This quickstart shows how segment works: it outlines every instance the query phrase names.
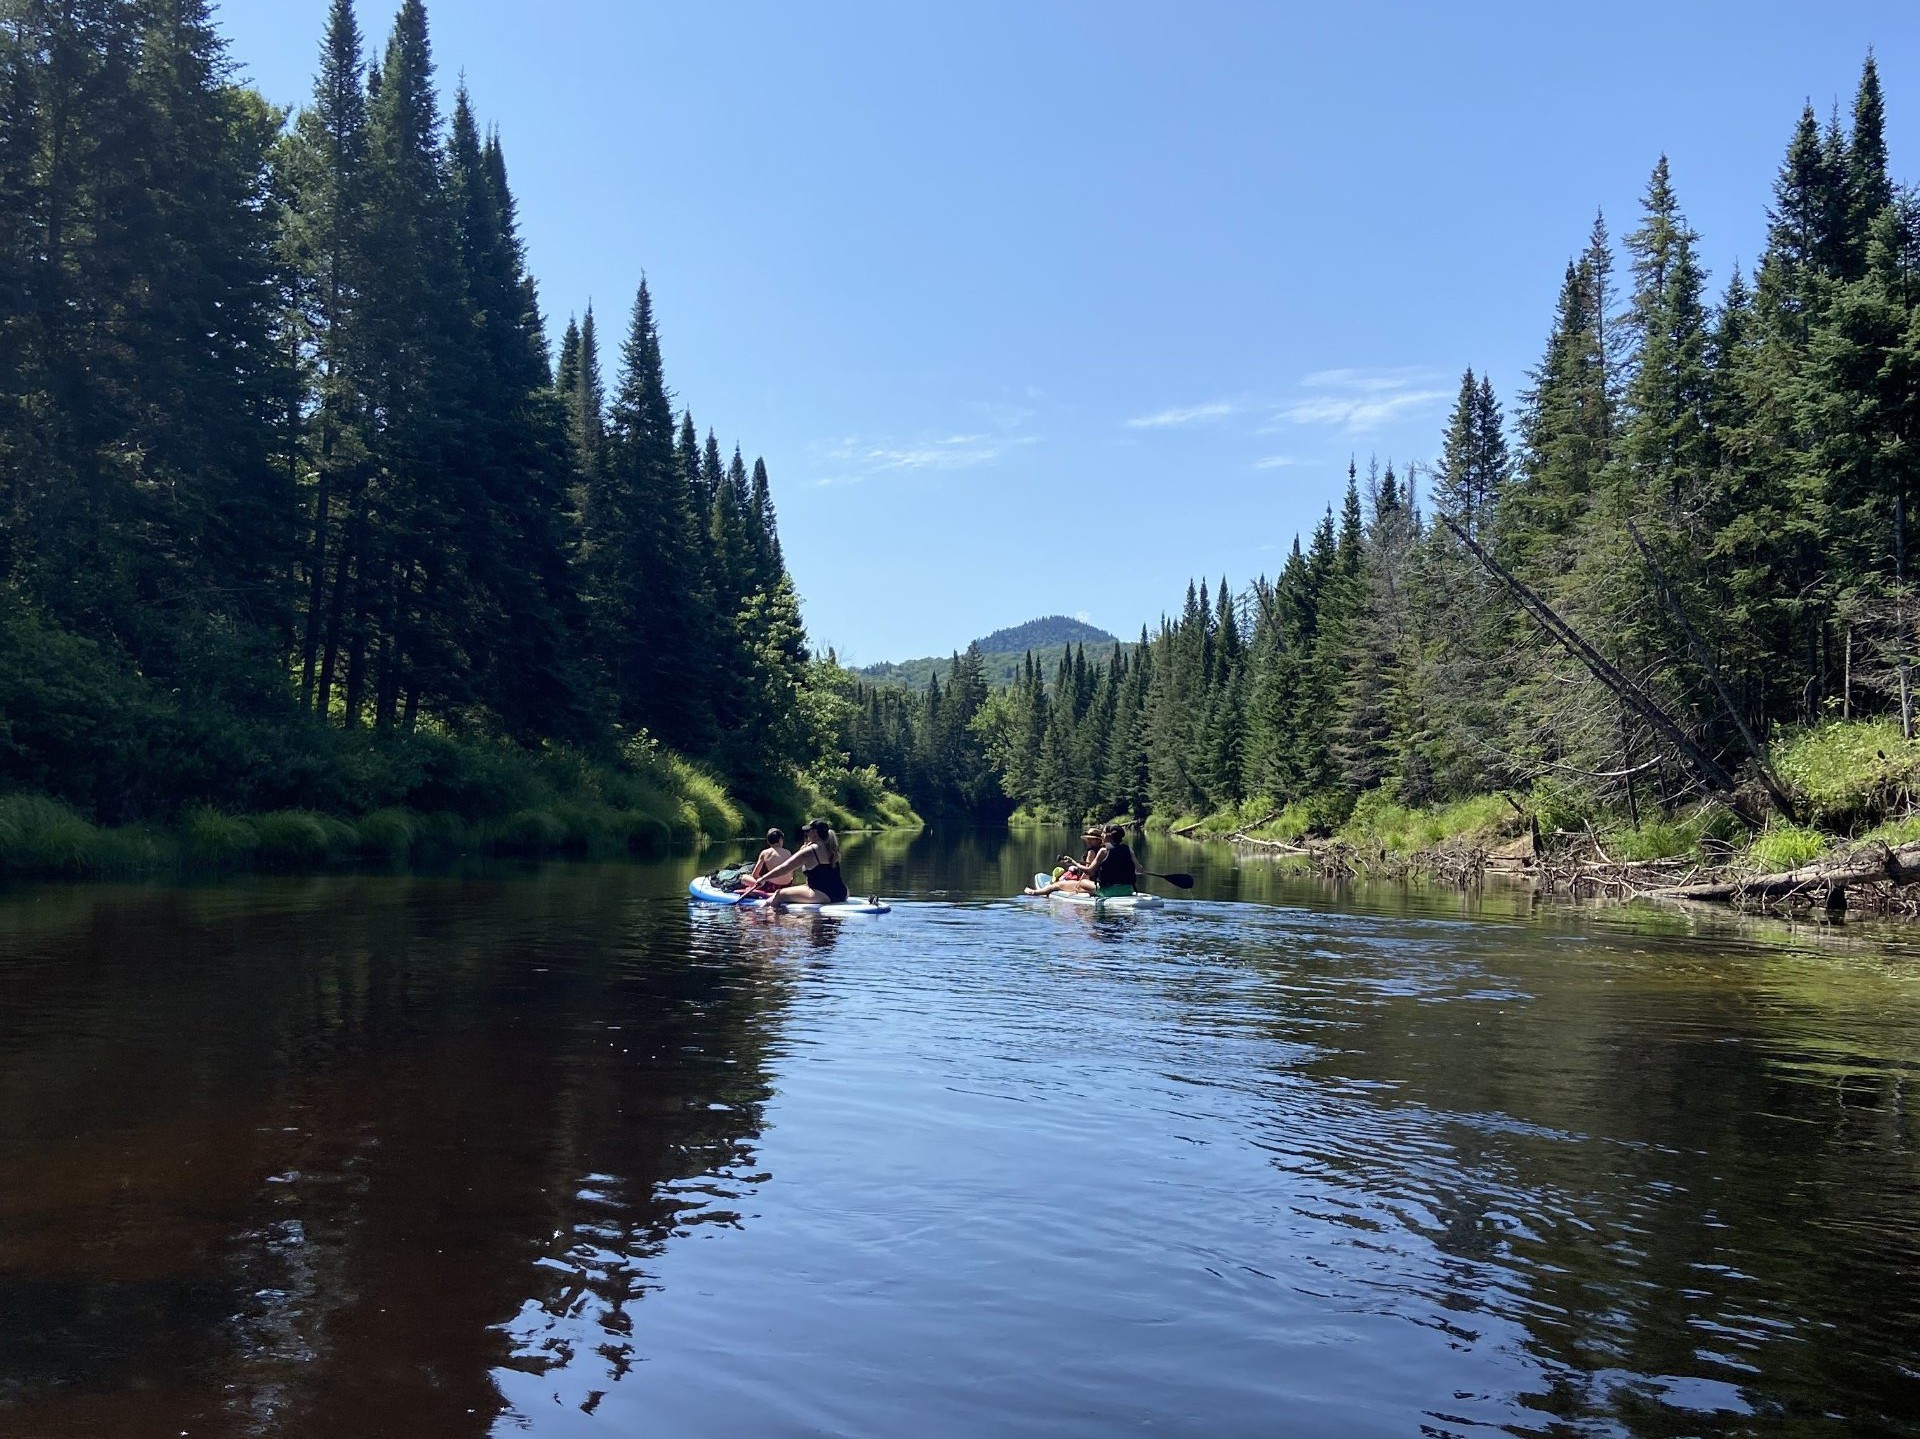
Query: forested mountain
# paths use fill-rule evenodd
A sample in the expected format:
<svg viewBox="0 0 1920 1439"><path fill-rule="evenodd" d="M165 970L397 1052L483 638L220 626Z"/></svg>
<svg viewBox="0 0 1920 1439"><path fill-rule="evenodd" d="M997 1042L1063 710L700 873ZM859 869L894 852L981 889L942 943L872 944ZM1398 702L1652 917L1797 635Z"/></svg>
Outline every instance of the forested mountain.
<svg viewBox="0 0 1920 1439"><path fill-rule="evenodd" d="M990 687L1005 688L1019 681L1028 655L1051 670L1074 645L1104 647L1115 644L1115 637L1081 620L1055 615L999 630L972 644L981 654L985 677ZM900 684L915 690L924 690L937 675L943 681L949 676L955 659L928 657L920 659L863 666L856 673L867 682Z"/></svg>
<svg viewBox="0 0 1920 1439"><path fill-rule="evenodd" d="M1599 218L1568 261L1541 359L1515 394L1511 425L1489 379L1468 369L1431 468L1349 470L1344 498L1290 554L1277 578L1191 586L1178 612L1136 643L1036 667L1008 692L991 694L976 654L924 697L866 687L845 742L931 808L1022 806L1052 816L1177 814L1301 805L1319 827L1336 826L1363 798L1415 804L1496 789L1529 792L1546 815L1667 813L1699 797L1751 823L1795 809L1763 759L1768 737L1833 718L1886 714L1911 739L1915 603L1908 524L1920 451L1920 199L1889 179L1880 79L1868 58L1848 123L1800 114L1773 189L1767 245L1752 280L1733 268L1716 295L1662 156L1619 251Z"/></svg>
<svg viewBox="0 0 1920 1439"><path fill-rule="evenodd" d="M1077 645L1110 645L1116 638L1088 622L1066 616L1052 615L996 631L976 642L985 654L1022 654L1026 651Z"/></svg>
<svg viewBox="0 0 1920 1439"><path fill-rule="evenodd" d="M557 745L618 765L666 748L707 763L755 802L789 798L802 767L831 770L831 696L808 702L810 658L780 547L766 465L701 429L670 388L648 288L642 282L605 377L594 314L568 326L555 369L520 239L502 137L483 128L463 88L443 115L423 4L404 0L382 52L369 59L349 0L333 0L311 100L289 119L236 82L206 0L0 1L0 784L55 796L104 821L167 816L194 802L251 809L291 803L345 812L391 804L509 806L511 783L470 779L502 745L558 774Z"/></svg>

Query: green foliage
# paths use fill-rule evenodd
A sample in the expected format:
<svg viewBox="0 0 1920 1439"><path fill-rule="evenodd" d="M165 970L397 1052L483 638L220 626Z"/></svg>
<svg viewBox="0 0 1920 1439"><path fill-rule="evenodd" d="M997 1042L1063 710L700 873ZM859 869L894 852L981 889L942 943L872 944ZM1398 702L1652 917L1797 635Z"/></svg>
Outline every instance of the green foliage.
<svg viewBox="0 0 1920 1439"><path fill-rule="evenodd" d="M1624 861L1647 861L1685 856L1695 850L1699 836L1693 828L1681 821L1664 818L1648 818L1641 825L1608 832L1605 836L1606 850L1613 859Z"/></svg>
<svg viewBox="0 0 1920 1439"><path fill-rule="evenodd" d="M362 817L356 825L359 851L366 857L392 864L404 864L412 855L419 830L416 817L401 808L387 808Z"/></svg>
<svg viewBox="0 0 1920 1439"><path fill-rule="evenodd" d="M1544 834L1577 831L1601 818L1604 810L1592 791L1553 777L1543 777L1533 782L1527 806Z"/></svg>
<svg viewBox="0 0 1920 1439"><path fill-rule="evenodd" d="M1827 836L1814 829L1785 824L1774 824L1753 839L1746 852L1746 862L1752 868L1768 873L1791 871L1812 863L1826 850L1830 842Z"/></svg>
<svg viewBox="0 0 1920 1439"><path fill-rule="evenodd" d="M1872 822L1910 803L1920 791L1920 744L1903 739L1898 720L1892 718L1863 721L1836 721L1788 734L1773 746L1771 756L1776 774L1805 805L1810 821L1830 829L1843 829Z"/></svg>
<svg viewBox="0 0 1920 1439"><path fill-rule="evenodd" d="M1862 839L1878 841L1893 846L1920 843L1920 812L1890 820L1868 832Z"/></svg>
<svg viewBox="0 0 1920 1439"><path fill-rule="evenodd" d="M359 837L354 828L337 819L308 811L288 810L263 814L252 818L251 825L258 842L253 857L261 865L277 868L313 868L350 855L359 848Z"/></svg>
<svg viewBox="0 0 1920 1439"><path fill-rule="evenodd" d="M56 801L25 795L0 797L0 873L76 876L91 873L98 831L92 825Z"/></svg>
<svg viewBox="0 0 1920 1439"><path fill-rule="evenodd" d="M1412 854L1448 843L1488 844L1513 831L1519 818L1513 806L1501 795L1480 795L1440 806L1410 807L1397 803L1386 789L1377 789L1362 795L1337 838L1359 849L1382 850L1397 854Z"/></svg>
<svg viewBox="0 0 1920 1439"><path fill-rule="evenodd" d="M238 85L204 5L102 4L20 8L0 62L9 107L0 152L7 217L59 215L59 233L0 220L0 785L68 805L73 823L21 819L17 852L44 869L78 866L79 824L120 826L121 864L160 863L175 831L186 863L311 865L358 853L390 861L495 845L521 852L679 843L741 831L749 805L779 794L801 768L849 769L815 700L800 610L782 556L767 469L674 414L650 291L640 286L609 409L593 312L569 328L555 380L501 148L460 89L443 115L424 5L402 0L375 76L349 0L332 0L311 100L291 121ZM862 776L857 809L898 807ZM663 741L690 759L627 747L634 734Z"/></svg>
<svg viewBox="0 0 1920 1439"><path fill-rule="evenodd" d="M1029 656L1045 672L1051 672L1077 648L1104 651L1120 642L1113 636L1089 624L1063 616L1051 616L997 631L975 642L981 653L983 671L990 687L998 691L1018 684ZM952 669L952 658L928 657L906 661L881 663L861 667L856 673L862 681L875 684L899 684L914 690L924 690L936 676L942 685L948 683Z"/></svg>
<svg viewBox="0 0 1920 1439"><path fill-rule="evenodd" d="M196 807L185 816L182 827L182 842L185 855L194 863L218 868L248 863L260 847L260 837L253 825L245 819L230 816L209 807Z"/></svg>

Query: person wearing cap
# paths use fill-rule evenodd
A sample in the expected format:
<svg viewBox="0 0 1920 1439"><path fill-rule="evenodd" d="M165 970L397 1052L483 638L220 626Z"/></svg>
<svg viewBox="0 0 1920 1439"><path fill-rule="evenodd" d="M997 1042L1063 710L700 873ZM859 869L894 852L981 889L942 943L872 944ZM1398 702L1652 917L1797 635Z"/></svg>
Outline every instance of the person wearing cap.
<svg viewBox="0 0 1920 1439"><path fill-rule="evenodd" d="M1082 860L1076 861L1069 856L1061 856L1061 863L1052 870L1052 879L1056 882L1064 878L1083 878L1091 868L1103 843L1103 834L1100 828L1090 825L1081 836L1084 853Z"/></svg>
<svg viewBox="0 0 1920 1439"><path fill-rule="evenodd" d="M808 821L802 834L806 842L771 871L762 883L773 883L792 878L796 872L804 871L804 883L781 888L772 898L774 904L839 904L848 901L849 892L840 870L841 850L839 838L825 819Z"/></svg>
<svg viewBox="0 0 1920 1439"><path fill-rule="evenodd" d="M1109 825L1103 830L1089 830L1088 837L1098 841L1100 847L1089 858L1080 875L1061 878L1038 888L1029 887L1023 893L1032 896L1044 896L1062 892L1094 895L1101 898L1118 898L1133 895L1138 877L1137 864L1130 848L1125 842L1125 831L1120 825Z"/></svg>

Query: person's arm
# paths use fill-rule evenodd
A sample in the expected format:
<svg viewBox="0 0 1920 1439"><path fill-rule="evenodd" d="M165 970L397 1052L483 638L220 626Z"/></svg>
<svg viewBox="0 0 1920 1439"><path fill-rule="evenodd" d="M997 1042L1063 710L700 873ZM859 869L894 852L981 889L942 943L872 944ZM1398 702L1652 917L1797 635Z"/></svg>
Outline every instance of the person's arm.
<svg viewBox="0 0 1920 1439"><path fill-rule="evenodd" d="M803 860L807 855L816 851L816 846L811 843L790 854L784 862L776 865L769 873L768 877L781 876L790 877L803 868Z"/></svg>

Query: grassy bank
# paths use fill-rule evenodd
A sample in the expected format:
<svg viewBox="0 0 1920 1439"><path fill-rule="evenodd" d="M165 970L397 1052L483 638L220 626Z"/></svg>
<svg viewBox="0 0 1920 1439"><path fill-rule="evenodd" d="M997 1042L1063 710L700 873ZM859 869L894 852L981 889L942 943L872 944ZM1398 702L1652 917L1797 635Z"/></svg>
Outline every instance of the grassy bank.
<svg viewBox="0 0 1920 1439"><path fill-rule="evenodd" d="M1402 860L1445 850L1495 850L1538 828L1545 845L1577 837L1617 861L1681 860L1773 873L1808 865L1874 839L1893 845L1920 840L1920 743L1906 742L1895 719L1834 722L1777 736L1769 752L1770 766L1797 805L1799 824L1776 818L1755 834L1718 803L1696 801L1665 812L1644 804L1637 819L1577 785L1544 779L1525 792L1479 795L1432 806L1404 806L1382 789L1358 797L1318 796L1281 805L1260 796L1238 807L1203 816L1153 816L1149 829L1187 832L1199 840L1237 835L1284 844L1327 841L1343 845L1363 861L1371 854Z"/></svg>
<svg viewBox="0 0 1920 1439"><path fill-rule="evenodd" d="M0 876L107 876L179 869L312 868L351 862L407 863L460 855L660 854L763 828L763 815L789 827L817 814L846 829L915 825L918 817L872 770L822 763L813 773L776 766L759 777L749 804L714 774L640 736L616 747L612 735L589 750L552 742L534 747L488 736L477 723L457 734L424 719L410 734L329 725L293 705L282 676L263 676L211 649L203 682L176 688L152 682L117 652L52 625L0 588Z"/></svg>
<svg viewBox="0 0 1920 1439"><path fill-rule="evenodd" d="M661 855L756 831L763 817L731 796L719 780L684 759L656 749L633 749L615 761L596 761L562 749L529 754L507 748L476 750L451 745L450 764L399 796L400 802L355 815L299 807L240 814L205 805L192 806L169 820L101 826L61 801L33 794L0 795L0 876L54 878L115 877L168 871L309 870L356 863L402 866L472 854L508 857ZM826 779L796 774L780 800L777 821L791 827L805 817L824 816L843 830L913 827L919 820L903 799L858 772Z"/></svg>

